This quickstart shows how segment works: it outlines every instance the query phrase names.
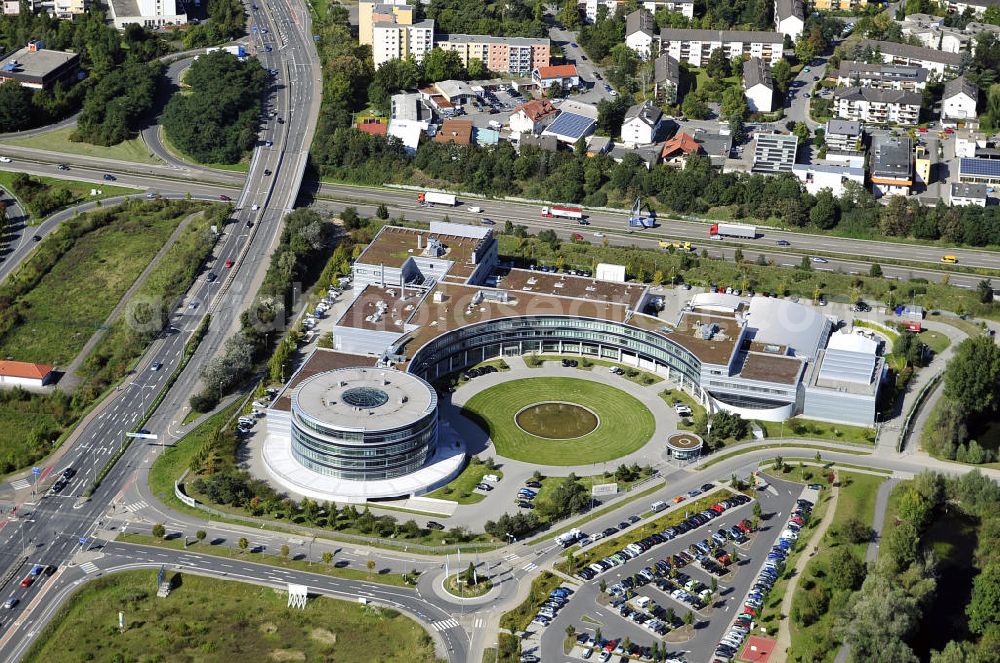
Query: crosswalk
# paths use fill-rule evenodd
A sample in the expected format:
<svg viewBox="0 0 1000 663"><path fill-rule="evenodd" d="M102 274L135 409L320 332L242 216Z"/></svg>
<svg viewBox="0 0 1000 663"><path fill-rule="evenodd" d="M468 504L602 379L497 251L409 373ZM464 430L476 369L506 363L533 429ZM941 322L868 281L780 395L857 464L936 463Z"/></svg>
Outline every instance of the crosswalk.
<svg viewBox="0 0 1000 663"><path fill-rule="evenodd" d="M481 617L477 617L475 620L474 624L474 628L476 629L480 629L485 627L485 619Z"/></svg>
<svg viewBox="0 0 1000 663"><path fill-rule="evenodd" d="M432 623L433 628L438 631L443 631L460 626L459 622L453 618L449 618L451 619L442 620Z"/></svg>
<svg viewBox="0 0 1000 663"><path fill-rule="evenodd" d="M534 570L538 568L538 565L534 563L529 563L523 567L523 571L529 572Z"/></svg>
<svg viewBox="0 0 1000 663"><path fill-rule="evenodd" d="M145 501L141 500L134 503L128 504L123 507L127 512L134 513L148 507L150 505Z"/></svg>
<svg viewBox="0 0 1000 663"><path fill-rule="evenodd" d="M30 481L27 479L17 479L19 480L12 481L11 485L14 490L21 490L30 486Z"/></svg>
<svg viewBox="0 0 1000 663"><path fill-rule="evenodd" d="M518 555L514 553L509 553L503 557L504 560L508 562L513 562L519 559L519 555Z"/></svg>
<svg viewBox="0 0 1000 663"><path fill-rule="evenodd" d="M98 571L98 567L92 562L87 561L80 565L80 569L86 574L90 574Z"/></svg>

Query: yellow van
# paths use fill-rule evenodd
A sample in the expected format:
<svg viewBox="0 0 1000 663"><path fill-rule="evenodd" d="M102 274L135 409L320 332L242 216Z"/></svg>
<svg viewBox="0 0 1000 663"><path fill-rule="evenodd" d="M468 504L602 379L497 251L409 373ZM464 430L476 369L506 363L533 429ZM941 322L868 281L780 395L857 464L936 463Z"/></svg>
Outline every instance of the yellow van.
<svg viewBox="0 0 1000 663"><path fill-rule="evenodd" d="M954 264L958 262L957 257L953 255L945 255L941 257L940 262L948 264Z"/></svg>

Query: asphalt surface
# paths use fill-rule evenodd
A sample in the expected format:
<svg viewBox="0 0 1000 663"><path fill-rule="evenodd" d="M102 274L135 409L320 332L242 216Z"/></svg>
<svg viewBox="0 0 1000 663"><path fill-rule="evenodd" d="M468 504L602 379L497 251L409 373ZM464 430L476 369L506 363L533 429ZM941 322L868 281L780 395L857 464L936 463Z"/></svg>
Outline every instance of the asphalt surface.
<svg viewBox="0 0 1000 663"><path fill-rule="evenodd" d="M0 522L0 572L22 577L31 562L64 567L77 553L81 539L90 539L111 499L125 486L134 464L145 452L145 441L133 444L88 501L79 498L107 461L121 447L179 364L185 342L207 312L213 312L213 322L191 361L144 428L159 435L184 412L188 396L196 390L202 365L218 352L257 290L280 232L282 216L292 208L299 189L318 112L318 64L305 8L278 2L264 7L253 16L255 24L269 31L253 34L275 43L272 53L259 49L263 67L277 71L266 103L285 119L283 125L269 120L259 138L273 142L273 147L257 147L231 223L224 228L206 269L219 274L214 283L200 277L179 309L171 313L170 325L154 342L125 384L80 425L57 463L40 469L38 492L17 505L16 518ZM16 621L6 629L0 648L0 660L15 660L39 629L13 628L29 620L32 603L24 600L8 615ZM59 495L44 495L58 473L67 467L74 467L77 475ZM107 162L82 156L73 162L100 169ZM0 494L0 500L21 500L9 483ZM15 581L0 589L0 594L17 596L21 589ZM184 304L193 300L207 303L192 311ZM168 166L144 168L162 176ZM163 364L159 370L150 370L155 361ZM224 267L227 260L233 260L232 268ZM132 184L123 177L121 184Z"/></svg>
<svg viewBox="0 0 1000 663"><path fill-rule="evenodd" d="M621 617L616 609L599 603L599 585L601 578L610 586L709 536L721 527L730 527L742 520L752 518L753 502L726 511L723 515L707 524L654 548L625 564L584 583L548 627L544 627L541 636L542 659L548 662L579 660L561 653L566 627L572 624L578 633L587 632L593 635L595 626L591 620L600 621L603 638L620 639L627 637L639 646L650 646L661 638L644 627ZM667 644L670 650L692 661L709 661L721 637L728 629L768 552L781 532L781 526L802 490L800 484L771 480L772 489L759 492L757 497L764 515L760 528L748 543L738 548L740 560L733 565L733 571L719 580L715 600L700 611L693 611L696 620L693 635L689 640ZM671 597L650 583L637 590L637 595L646 596L665 608L672 608L679 618L691 610L690 606ZM710 587L712 576L694 564L683 567L682 572ZM629 542L627 528L620 536ZM585 531L592 532L598 529L588 527Z"/></svg>

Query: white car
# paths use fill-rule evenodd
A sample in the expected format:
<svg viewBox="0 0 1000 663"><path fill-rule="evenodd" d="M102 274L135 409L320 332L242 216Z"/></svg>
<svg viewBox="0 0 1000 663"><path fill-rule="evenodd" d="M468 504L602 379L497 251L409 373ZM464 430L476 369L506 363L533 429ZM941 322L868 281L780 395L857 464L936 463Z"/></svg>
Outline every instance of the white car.
<svg viewBox="0 0 1000 663"><path fill-rule="evenodd" d="M0 163L10 163L13 161L8 157L4 156L0 156Z"/></svg>
<svg viewBox="0 0 1000 663"><path fill-rule="evenodd" d="M681 416L691 416L692 412L690 408L686 405L682 403L677 403L674 405L675 413Z"/></svg>
<svg viewBox="0 0 1000 663"><path fill-rule="evenodd" d="M605 237L604 233L600 232L595 232L594 235L594 237L602 238Z"/></svg>
<svg viewBox="0 0 1000 663"><path fill-rule="evenodd" d="M252 211L256 211L259 210L259 205L257 204L253 204L251 208Z"/></svg>

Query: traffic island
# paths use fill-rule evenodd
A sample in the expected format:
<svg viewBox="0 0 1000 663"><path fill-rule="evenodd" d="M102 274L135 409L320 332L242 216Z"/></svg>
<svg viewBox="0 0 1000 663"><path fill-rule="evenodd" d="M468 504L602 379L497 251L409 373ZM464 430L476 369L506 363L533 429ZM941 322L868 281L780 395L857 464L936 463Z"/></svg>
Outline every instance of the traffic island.
<svg viewBox="0 0 1000 663"><path fill-rule="evenodd" d="M471 574L467 570L460 573L451 575L445 578L443 582L443 587L447 593L457 598L464 599L480 598L489 593L493 588L492 580L483 575Z"/></svg>

